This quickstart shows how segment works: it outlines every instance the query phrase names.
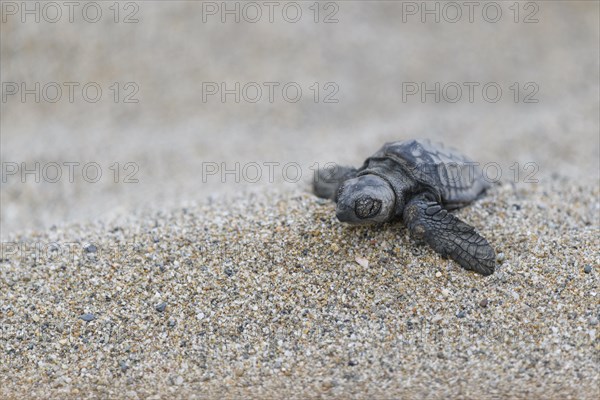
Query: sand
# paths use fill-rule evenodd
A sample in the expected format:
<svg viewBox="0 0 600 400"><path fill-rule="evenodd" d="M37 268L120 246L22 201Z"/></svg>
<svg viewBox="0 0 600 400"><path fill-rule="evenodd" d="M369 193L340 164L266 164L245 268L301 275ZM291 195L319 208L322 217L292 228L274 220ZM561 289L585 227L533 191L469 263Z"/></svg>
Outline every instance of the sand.
<svg viewBox="0 0 600 400"><path fill-rule="evenodd" d="M511 185L496 185L486 197L457 214L478 228L498 252L499 265L495 274L485 279L411 241L404 227L394 224L368 228L343 226L336 220L333 205L302 191L235 198L228 202L212 202L166 212L138 213L126 221L71 226L15 236L12 241L29 243L29 250L5 256L2 263L2 350L0 354L1 398L64 398L370 398L598 398L599 317L598 187L576 186L558 178L547 185L532 185L515 190ZM56 243L36 252L32 243Z"/></svg>

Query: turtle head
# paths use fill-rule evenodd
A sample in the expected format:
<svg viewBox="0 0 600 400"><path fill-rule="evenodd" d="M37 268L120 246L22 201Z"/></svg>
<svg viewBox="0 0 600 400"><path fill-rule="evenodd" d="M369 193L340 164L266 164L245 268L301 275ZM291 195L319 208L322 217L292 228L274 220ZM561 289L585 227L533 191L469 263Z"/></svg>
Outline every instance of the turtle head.
<svg viewBox="0 0 600 400"><path fill-rule="evenodd" d="M396 198L395 194L390 184L385 180L375 175L365 175L345 181L339 189L337 196L337 201L336 216L340 221L356 225L372 224L381 223L388 221L393 217L395 208Z"/></svg>

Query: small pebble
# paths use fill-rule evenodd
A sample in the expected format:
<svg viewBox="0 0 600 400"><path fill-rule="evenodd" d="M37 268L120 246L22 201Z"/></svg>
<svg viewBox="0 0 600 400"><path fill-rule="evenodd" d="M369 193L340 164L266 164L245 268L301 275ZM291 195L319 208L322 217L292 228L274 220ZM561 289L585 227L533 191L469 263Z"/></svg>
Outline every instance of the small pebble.
<svg viewBox="0 0 600 400"><path fill-rule="evenodd" d="M488 306L488 299L485 299L481 300L479 304L480 306L480 307L484 308Z"/></svg>
<svg viewBox="0 0 600 400"><path fill-rule="evenodd" d="M90 313L85 313L87 314L82 314L79 318L85 321L88 322L92 321L96 319L96 317L95 315Z"/></svg>
<svg viewBox="0 0 600 400"><path fill-rule="evenodd" d="M122 372L126 372L129 368L125 361L120 361L119 364L120 368Z"/></svg>
<svg viewBox="0 0 600 400"><path fill-rule="evenodd" d="M321 387L322 391L329 391L334 385L332 381L331 380L327 380L323 382L322 381Z"/></svg>
<svg viewBox="0 0 600 400"><path fill-rule="evenodd" d="M88 253L96 253L97 251L97 247L95 245L91 244L89 244L83 249Z"/></svg>
<svg viewBox="0 0 600 400"><path fill-rule="evenodd" d="M584 268L584 272L587 274L591 273L592 269L591 265L586 265Z"/></svg>
<svg viewBox="0 0 600 400"><path fill-rule="evenodd" d="M156 311L161 312L161 313L165 311L166 307L166 302L163 302L155 306Z"/></svg>
<svg viewBox="0 0 600 400"><path fill-rule="evenodd" d="M435 276L438 278L442 276L442 273L438 271L438 272L435 273Z"/></svg>
<svg viewBox="0 0 600 400"><path fill-rule="evenodd" d="M464 318L466 315L467 314L463 311L461 311L455 315L459 318Z"/></svg>
<svg viewBox="0 0 600 400"><path fill-rule="evenodd" d="M498 253L496 258L497 262L502 263L505 259L505 255L502 251L502 253Z"/></svg>
<svg viewBox="0 0 600 400"><path fill-rule="evenodd" d="M360 266L364 268L368 268L369 264L369 261L365 258L357 256L355 259L355 260Z"/></svg>

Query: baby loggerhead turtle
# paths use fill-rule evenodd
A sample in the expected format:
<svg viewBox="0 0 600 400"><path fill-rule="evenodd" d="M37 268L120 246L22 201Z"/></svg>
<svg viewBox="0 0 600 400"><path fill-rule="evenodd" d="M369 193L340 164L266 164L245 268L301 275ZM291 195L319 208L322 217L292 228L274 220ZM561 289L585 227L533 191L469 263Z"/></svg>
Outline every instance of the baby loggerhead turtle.
<svg viewBox="0 0 600 400"><path fill-rule="evenodd" d="M447 211L465 206L484 193L489 186L474 162L455 150L431 144L429 140L408 140L397 142L387 143L358 169L349 167L336 166L319 170L314 181L314 191L317 196L330 199L336 202L336 216L340 221L355 225L382 223L402 219L414 239L419 242L425 242L444 257L448 257L457 262L464 268L485 275L493 274L495 267L495 253L490 244L471 227Z"/></svg>

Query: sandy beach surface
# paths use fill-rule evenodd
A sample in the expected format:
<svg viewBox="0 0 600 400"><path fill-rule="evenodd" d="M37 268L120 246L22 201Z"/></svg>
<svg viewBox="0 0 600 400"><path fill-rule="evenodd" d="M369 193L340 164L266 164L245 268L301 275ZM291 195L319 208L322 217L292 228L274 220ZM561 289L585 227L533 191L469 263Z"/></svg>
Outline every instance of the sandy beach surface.
<svg viewBox="0 0 600 400"><path fill-rule="evenodd" d="M335 219L333 205L303 192L244 197L228 203L217 202L163 212L136 215L121 223L82 225L14 237L14 242L58 243L41 249L26 248L3 260L2 350L0 354L3 398L33 397L42 398L165 398L173 395L185 398L443 398L596 398L598 394L599 318L598 189L556 182L515 191L510 185L497 186L487 197L457 214L478 227L498 251L499 266L495 274L487 278L471 273L410 240L405 228L391 224L375 228L347 228Z"/></svg>
<svg viewBox="0 0 600 400"><path fill-rule="evenodd" d="M287 20L229 23L205 11L201 2L137 2L136 23L116 23L112 2L98 2L105 16L96 24L85 20L23 23L18 14L3 14L0 40L1 82L25 83L28 89L54 82L96 83L103 91L102 101L83 101L79 90L73 100L47 101L48 93L9 96L4 85L0 113L2 180L0 192L0 393L1 399L334 398L596 399L600 397L600 148L599 3L587 1L520 2L518 16L511 2L499 2L503 16L496 23L476 12L474 22L423 21L399 2L328 2L316 16L310 2L299 2L304 16L293 24ZM352 228L336 220L334 204L311 195L310 184L316 166L332 162L358 166L385 142L424 137L457 148L480 163L495 183L484 197L455 214L472 225L493 245L498 257L497 271L487 278L470 272L411 240L402 224ZM304 95L296 102L283 99L279 90L274 102L205 94L206 84L235 88L236 84L265 87L264 82L298 85ZM437 87L450 90L426 95L408 95L406 89ZM483 87L501 88L502 97L493 102ZM335 10L336 23L320 23ZM121 8L120 21L136 8ZM469 100L468 85L476 85L473 101ZM463 91L461 99L453 100L457 86ZM126 94L140 101L124 103Z"/></svg>

